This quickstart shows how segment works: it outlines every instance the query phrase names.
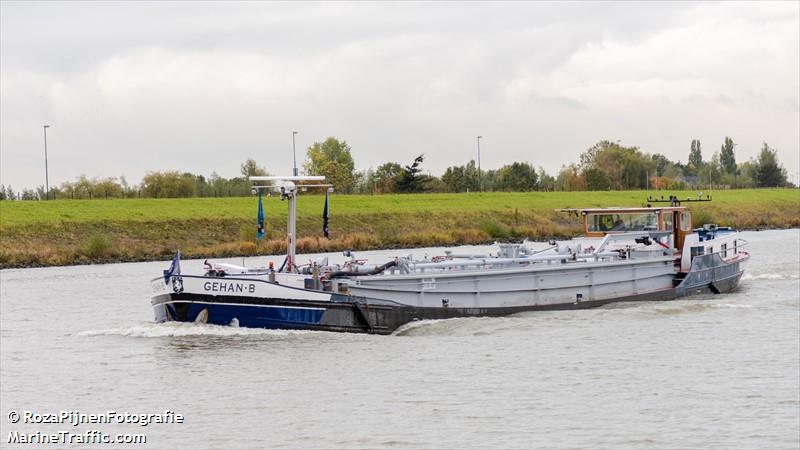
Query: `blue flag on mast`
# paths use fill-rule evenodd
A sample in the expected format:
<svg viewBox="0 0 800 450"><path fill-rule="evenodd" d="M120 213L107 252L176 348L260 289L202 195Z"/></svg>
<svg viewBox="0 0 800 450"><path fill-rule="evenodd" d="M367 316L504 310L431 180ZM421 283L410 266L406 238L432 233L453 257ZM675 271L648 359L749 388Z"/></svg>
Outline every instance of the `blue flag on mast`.
<svg viewBox="0 0 800 450"><path fill-rule="evenodd" d="M262 195L259 189L258 205L257 222L257 232L256 236L258 240L262 240L265 235L264 218L264 214L262 202Z"/></svg>
<svg viewBox="0 0 800 450"><path fill-rule="evenodd" d="M170 266L167 270L163 270L163 275L165 284L169 284L169 281L172 276L178 276L181 274L180 263L180 251L178 250L173 258Z"/></svg>
<svg viewBox="0 0 800 450"><path fill-rule="evenodd" d="M329 238L329 227L328 204L328 192L326 189L325 195L325 199L323 212L322 216L323 220L323 234L325 238Z"/></svg>

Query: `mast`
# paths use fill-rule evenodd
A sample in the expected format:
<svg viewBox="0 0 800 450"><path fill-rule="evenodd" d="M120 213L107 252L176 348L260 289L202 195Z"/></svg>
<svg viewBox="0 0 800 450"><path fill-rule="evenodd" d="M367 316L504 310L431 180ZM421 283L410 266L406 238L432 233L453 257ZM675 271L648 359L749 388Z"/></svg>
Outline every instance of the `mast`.
<svg viewBox="0 0 800 450"><path fill-rule="evenodd" d="M297 196L296 184L290 193L287 194L288 202L287 233L287 271L291 273L296 264L296 228Z"/></svg>
<svg viewBox="0 0 800 450"><path fill-rule="evenodd" d="M264 186L260 185L253 185L253 190L255 193L259 189L270 189L280 194L281 200L287 200L288 206L287 229L287 260L285 270L287 272L293 272L296 265L296 242L297 236L296 225L298 185L294 181L324 181L326 177L322 176L252 176L248 179L253 182L260 181L266 181L272 184ZM300 187L332 187L328 184L304 184Z"/></svg>

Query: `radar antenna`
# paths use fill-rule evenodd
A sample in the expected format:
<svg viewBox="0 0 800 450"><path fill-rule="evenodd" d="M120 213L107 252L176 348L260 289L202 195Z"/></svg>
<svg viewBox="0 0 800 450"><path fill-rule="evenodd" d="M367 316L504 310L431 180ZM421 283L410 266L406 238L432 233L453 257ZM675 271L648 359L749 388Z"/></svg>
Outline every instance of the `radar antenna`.
<svg viewBox="0 0 800 450"><path fill-rule="evenodd" d="M688 197L684 199L680 199L677 195L670 195L669 198L664 198L663 194L660 198L656 198L652 196L648 196L647 200L648 206L653 203L668 203L672 206L680 206L682 202L708 202L712 201L712 197L710 195L702 196L702 192L698 192L697 198Z"/></svg>

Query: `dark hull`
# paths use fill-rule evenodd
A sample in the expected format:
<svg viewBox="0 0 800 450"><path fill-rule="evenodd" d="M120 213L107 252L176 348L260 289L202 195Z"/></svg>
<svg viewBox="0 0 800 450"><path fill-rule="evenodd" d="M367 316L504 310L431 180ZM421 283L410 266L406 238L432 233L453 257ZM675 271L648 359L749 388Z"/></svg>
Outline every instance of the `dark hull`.
<svg viewBox="0 0 800 450"><path fill-rule="evenodd" d="M160 295L152 300L156 322L174 321L185 322L201 322L219 325L229 325L234 322L243 327L257 328L314 330L348 332L366 332L364 324L360 323L354 312L353 304L348 301L346 296L334 295L337 300L329 302L317 302L305 300L262 298L245 298L237 296L219 296L181 293Z"/></svg>

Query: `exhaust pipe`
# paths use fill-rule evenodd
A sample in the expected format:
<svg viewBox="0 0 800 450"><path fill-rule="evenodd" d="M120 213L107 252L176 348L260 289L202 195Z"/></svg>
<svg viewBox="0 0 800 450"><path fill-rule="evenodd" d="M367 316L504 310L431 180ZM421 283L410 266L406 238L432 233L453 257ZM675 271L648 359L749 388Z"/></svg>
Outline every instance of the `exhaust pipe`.
<svg viewBox="0 0 800 450"><path fill-rule="evenodd" d="M342 271L332 272L329 276L330 279L336 278L356 276L360 276L375 275L381 273L387 269L393 267L397 265L397 261L391 261L377 267L371 271L366 272L348 271Z"/></svg>

